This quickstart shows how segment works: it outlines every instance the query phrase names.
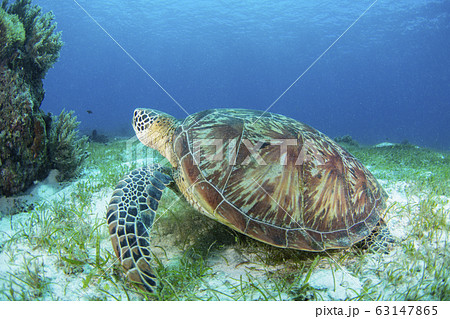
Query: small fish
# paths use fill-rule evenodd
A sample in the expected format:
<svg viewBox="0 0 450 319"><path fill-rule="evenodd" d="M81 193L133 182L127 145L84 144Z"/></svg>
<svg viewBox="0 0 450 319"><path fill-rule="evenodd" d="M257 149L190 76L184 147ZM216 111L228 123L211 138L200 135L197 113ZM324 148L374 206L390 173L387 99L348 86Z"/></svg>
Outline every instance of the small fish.
<svg viewBox="0 0 450 319"><path fill-rule="evenodd" d="M89 114L90 114L94 113L90 110L85 111Z"/></svg>

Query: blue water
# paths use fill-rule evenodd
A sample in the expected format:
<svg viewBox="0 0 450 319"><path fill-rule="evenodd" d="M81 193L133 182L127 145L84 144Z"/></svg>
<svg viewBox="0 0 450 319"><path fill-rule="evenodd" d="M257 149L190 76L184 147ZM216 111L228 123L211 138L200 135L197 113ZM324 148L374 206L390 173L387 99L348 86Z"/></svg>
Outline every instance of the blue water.
<svg viewBox="0 0 450 319"><path fill-rule="evenodd" d="M81 123L81 131L88 133L95 128L102 134L132 136L131 122L132 110L137 107L158 108L180 118L201 110L220 107L266 109L304 72L308 70L289 91L272 106L270 111L287 115L312 126L332 137L348 134L361 143L400 142L405 139L414 144L446 150L450 150L450 1L404 0L379 0L343 35L345 31L375 0L353 0L227 1L207 0L159 1L137 0L131 1L81 0L75 1L35 0L46 11L53 10L65 43L60 59L49 72L44 83L46 93L42 108L46 112L59 113L63 108L75 110ZM152 76L181 106L176 104L145 72ZM80 7L84 8L104 29L99 27Z"/></svg>

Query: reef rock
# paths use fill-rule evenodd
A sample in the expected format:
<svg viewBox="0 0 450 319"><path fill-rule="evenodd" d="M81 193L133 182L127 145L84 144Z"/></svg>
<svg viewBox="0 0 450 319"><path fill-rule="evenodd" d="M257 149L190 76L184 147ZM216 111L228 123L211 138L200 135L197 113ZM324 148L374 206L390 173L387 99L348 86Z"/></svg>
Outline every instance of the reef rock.
<svg viewBox="0 0 450 319"><path fill-rule="evenodd" d="M31 5L31 0L19 0L9 6L7 1L2 1L0 8L0 156L0 195L10 195L22 191L28 187L36 180L45 178L51 168L50 155L48 151L48 135L50 130L51 118L39 109L44 97L42 80L59 56L59 51L62 47L61 34L55 32L56 25L52 22L54 16L50 13L42 14L40 7Z"/></svg>

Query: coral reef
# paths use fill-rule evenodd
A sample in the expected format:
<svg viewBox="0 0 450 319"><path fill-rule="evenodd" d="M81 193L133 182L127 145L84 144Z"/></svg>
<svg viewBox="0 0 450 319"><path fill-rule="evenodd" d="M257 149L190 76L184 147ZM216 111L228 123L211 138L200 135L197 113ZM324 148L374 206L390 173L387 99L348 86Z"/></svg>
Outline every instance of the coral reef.
<svg viewBox="0 0 450 319"><path fill-rule="evenodd" d="M358 142L357 142L349 135L345 135L340 137L335 137L334 140L338 143L345 144L357 147L359 146Z"/></svg>
<svg viewBox="0 0 450 319"><path fill-rule="evenodd" d="M108 136L101 134L98 133L97 130L94 129L89 137L89 141L90 141L98 143L108 143L109 141L109 140Z"/></svg>
<svg viewBox="0 0 450 319"><path fill-rule="evenodd" d="M61 38L61 32L55 32L56 27L56 23L53 22L54 16L52 12L42 13L40 6L31 6L31 0L19 0L9 6L7 0L3 0L1 8L16 26L13 30L17 30L14 34L19 33L22 37L21 45L17 45L20 53L14 62L21 66L28 71L33 79L43 79L48 71L59 58L59 53L63 45ZM7 17L4 21L9 21ZM21 24L21 29L18 25Z"/></svg>
<svg viewBox="0 0 450 319"><path fill-rule="evenodd" d="M78 123L72 112L62 114L52 122L51 116L44 113L40 108L44 96L43 79L48 71L58 59L60 50L63 44L61 40L61 32L56 32L56 25L53 21L54 17L52 13L43 13L40 7L31 5L31 0L18 0L9 5L7 0L2 0L0 7L0 165L0 195L8 196L22 191L29 187L34 181L45 178L52 167L60 169L62 179L68 178L76 174L77 168L85 157L86 138L77 139L77 129Z"/></svg>
<svg viewBox="0 0 450 319"><path fill-rule="evenodd" d="M56 179L60 181L72 178L78 173L82 163L88 155L87 151L88 141L88 137L86 136L78 139L78 130L77 130L79 123L73 111L67 112L64 109L59 116L53 116L49 137L49 152L51 155L52 168L58 169L60 173Z"/></svg>
<svg viewBox="0 0 450 319"><path fill-rule="evenodd" d="M20 75L29 85L30 92L32 96L34 105L39 107L44 97L43 80L47 72L59 58L59 53L63 45L61 38L61 32L55 32L56 27L56 23L53 22L54 16L52 12L42 13L41 7L31 5L31 0L18 0L8 6L8 0L2 0L1 9L4 12L1 19L3 22L1 24L10 26L8 30L23 30L20 32L16 31L14 32L10 31L9 34L25 34L21 41L15 41L16 45L7 45L6 51L7 55L2 56L0 60L0 65L4 65L10 69L21 73ZM7 39L0 39L0 43L9 43ZM15 28L12 27L14 21ZM1 33L3 38L5 33Z"/></svg>
<svg viewBox="0 0 450 319"><path fill-rule="evenodd" d="M49 122L49 117L40 112L34 112L35 106L32 99L28 84L24 82L16 72L0 67L0 117L2 120L0 123L0 194L10 195L19 192L23 190L32 184L34 180L44 178L48 172L47 168L48 158L46 141L47 129Z"/></svg>

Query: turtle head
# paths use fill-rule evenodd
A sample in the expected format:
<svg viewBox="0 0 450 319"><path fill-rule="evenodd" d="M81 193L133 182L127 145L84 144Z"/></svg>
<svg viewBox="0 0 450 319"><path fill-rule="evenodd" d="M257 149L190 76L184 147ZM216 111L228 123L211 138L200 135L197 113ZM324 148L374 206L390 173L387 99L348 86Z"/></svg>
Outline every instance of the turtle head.
<svg viewBox="0 0 450 319"><path fill-rule="evenodd" d="M175 159L172 145L174 132L178 125L178 121L170 115L157 110L141 108L137 108L134 112L132 124L138 139L145 145L155 149L168 159L173 166L177 166Z"/></svg>

